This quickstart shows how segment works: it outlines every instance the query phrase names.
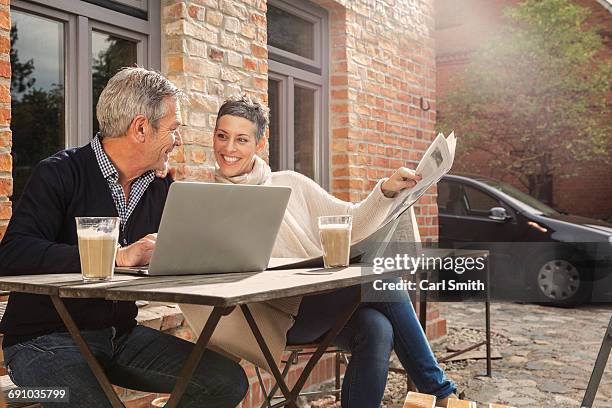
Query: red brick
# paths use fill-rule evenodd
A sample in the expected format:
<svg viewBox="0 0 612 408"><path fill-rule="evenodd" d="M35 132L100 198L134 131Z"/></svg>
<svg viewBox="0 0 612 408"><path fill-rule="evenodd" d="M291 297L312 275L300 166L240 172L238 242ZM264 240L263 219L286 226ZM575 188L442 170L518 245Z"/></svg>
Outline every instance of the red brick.
<svg viewBox="0 0 612 408"><path fill-rule="evenodd" d="M251 16L251 22L257 26L257 27L262 28L262 29L267 27L266 17L265 14L252 13Z"/></svg>
<svg viewBox="0 0 612 408"><path fill-rule="evenodd" d="M11 154L7 153L5 154L0 154L0 172L11 172L12 170L12 158Z"/></svg>
<svg viewBox="0 0 612 408"><path fill-rule="evenodd" d="M244 57L243 60L243 66L245 70L250 71L256 71L257 69L257 61L253 59L248 57Z"/></svg>
<svg viewBox="0 0 612 408"><path fill-rule="evenodd" d="M10 62L8 61L0 61L0 77L6 78L10 78L11 76L11 69Z"/></svg>
<svg viewBox="0 0 612 408"><path fill-rule="evenodd" d="M220 49L213 47L209 47L208 51L208 55L210 59L217 61L223 61L224 57L224 51Z"/></svg>
<svg viewBox="0 0 612 408"><path fill-rule="evenodd" d="M0 34L0 54L9 54L10 50L10 39L8 36Z"/></svg>
<svg viewBox="0 0 612 408"><path fill-rule="evenodd" d="M267 48L257 44L252 44L251 47L252 55L257 58L267 58L268 56L268 52Z"/></svg>
<svg viewBox="0 0 612 408"><path fill-rule="evenodd" d="M13 190L13 183L12 178L8 178L4 177L5 178L0 178L0 197L8 197L12 196Z"/></svg>
<svg viewBox="0 0 612 408"><path fill-rule="evenodd" d="M184 16L185 12L185 4L181 2L182 3L179 3L173 4L163 8L162 12L164 17L171 20L175 20L180 18Z"/></svg>
<svg viewBox="0 0 612 408"><path fill-rule="evenodd" d="M10 30L11 28L11 22L10 15L8 11L0 11L0 28L6 30Z"/></svg>
<svg viewBox="0 0 612 408"><path fill-rule="evenodd" d="M195 5L191 4L193 5L189 5L188 10L188 12L189 16L195 20L200 21L204 21L205 19L205 8L201 6Z"/></svg>
<svg viewBox="0 0 612 408"><path fill-rule="evenodd" d="M266 90L268 89L268 82L266 78L253 77L253 87L257 89Z"/></svg>
<svg viewBox="0 0 612 408"><path fill-rule="evenodd" d="M12 145L12 133L9 129L9 131L0 132L0 148L2 148L11 149Z"/></svg>
<svg viewBox="0 0 612 408"><path fill-rule="evenodd" d="M170 56L166 58L168 70L168 72L182 73L184 70L184 58L181 56ZM0 76L2 71L0 69Z"/></svg>
<svg viewBox="0 0 612 408"><path fill-rule="evenodd" d="M206 162L206 152L200 149L196 149L198 150L191 150L190 153L190 159L192 163L201 164L202 164Z"/></svg>
<svg viewBox="0 0 612 408"><path fill-rule="evenodd" d="M11 102L11 97L10 90L9 86L5 85L0 85L0 103L7 103L7 104Z"/></svg>

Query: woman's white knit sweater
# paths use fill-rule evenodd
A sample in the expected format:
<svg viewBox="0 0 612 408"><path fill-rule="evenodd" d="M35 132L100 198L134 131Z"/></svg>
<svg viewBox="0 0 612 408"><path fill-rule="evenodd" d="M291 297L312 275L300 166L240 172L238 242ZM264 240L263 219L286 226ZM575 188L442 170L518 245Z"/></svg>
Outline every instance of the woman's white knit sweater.
<svg viewBox="0 0 612 408"><path fill-rule="evenodd" d="M376 230L386 217L394 203L394 199L388 198L382 193L381 186L385 179L380 180L366 199L354 204L335 198L308 177L292 171L281 171L271 173L268 185L290 187L292 191L287 207L272 253L272 257L279 258L310 258L322 255L318 229L318 217L326 215L352 215L352 223L351 242L355 243L367 237ZM275 301L274 305L282 310L287 311L295 316L299 308L299 299L291 299Z"/></svg>

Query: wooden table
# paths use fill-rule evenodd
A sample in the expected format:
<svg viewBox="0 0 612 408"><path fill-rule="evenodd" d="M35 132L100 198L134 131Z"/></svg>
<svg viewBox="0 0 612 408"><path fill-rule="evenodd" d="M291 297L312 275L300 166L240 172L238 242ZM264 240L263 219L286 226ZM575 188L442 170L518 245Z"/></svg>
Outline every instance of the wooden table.
<svg viewBox="0 0 612 408"><path fill-rule="evenodd" d="M83 283L80 274L65 274L6 276L0 276L0 290L44 295L48 295L113 407L124 407L102 368L94 356L64 304L62 298L95 298L130 301L143 300L215 306L190 355L185 362L166 407L175 408L178 404L204 354L207 345L221 317L239 306L269 365L288 406L295 407L298 396L312 370L325 350L348 321L360 303L358 294L352 305L341 314L334 326L324 337L308 362L293 388L288 388L250 311L248 304L288 297L309 295L370 282L379 279L388 279L404 275L406 271L389 271L375 275L370 268L357 265L339 269L299 269L277 270L252 273L238 273L214 275L162 276L153 277L128 275L115 275L112 281L99 283Z"/></svg>

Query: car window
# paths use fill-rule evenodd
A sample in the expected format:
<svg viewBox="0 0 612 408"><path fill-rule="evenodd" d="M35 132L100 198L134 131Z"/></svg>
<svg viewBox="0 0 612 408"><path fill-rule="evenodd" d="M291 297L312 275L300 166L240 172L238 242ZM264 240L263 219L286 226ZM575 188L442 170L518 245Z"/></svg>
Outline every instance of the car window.
<svg viewBox="0 0 612 408"><path fill-rule="evenodd" d="M462 186L458 183L445 181L441 181L438 185L438 197L437 201L438 205L438 210L440 214L453 215L467 215L467 206Z"/></svg>
<svg viewBox="0 0 612 408"><path fill-rule="evenodd" d="M467 202L469 215L482 216L488 216L491 208L500 206L499 202L495 198L479 190L468 186L464 186L464 192Z"/></svg>
<svg viewBox="0 0 612 408"><path fill-rule="evenodd" d="M437 198L438 212L445 212L449 198L450 189L449 187L449 183L443 181L438 183Z"/></svg>

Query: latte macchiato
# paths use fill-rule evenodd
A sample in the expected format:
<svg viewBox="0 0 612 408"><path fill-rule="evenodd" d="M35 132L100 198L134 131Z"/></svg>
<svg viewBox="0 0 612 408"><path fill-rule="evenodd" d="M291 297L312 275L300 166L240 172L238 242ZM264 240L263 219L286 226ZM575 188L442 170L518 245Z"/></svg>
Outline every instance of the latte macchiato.
<svg viewBox="0 0 612 408"><path fill-rule="evenodd" d="M319 217L319 231L324 263L325 268L341 267L349 265L352 220L350 216L335 216L331 217Z"/></svg>
<svg viewBox="0 0 612 408"><path fill-rule="evenodd" d="M117 247L118 233L118 221L113 218L85 218L81 217L77 219L77 227L78 243L82 275L85 281L97 281L108 280L112 278L115 264L115 259Z"/></svg>

